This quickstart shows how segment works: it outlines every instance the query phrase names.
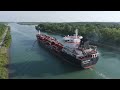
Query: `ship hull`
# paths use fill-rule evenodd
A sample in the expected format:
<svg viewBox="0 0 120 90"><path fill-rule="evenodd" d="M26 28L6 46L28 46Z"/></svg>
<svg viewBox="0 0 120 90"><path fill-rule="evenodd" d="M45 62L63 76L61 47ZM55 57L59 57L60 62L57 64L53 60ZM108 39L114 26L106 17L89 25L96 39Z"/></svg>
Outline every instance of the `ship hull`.
<svg viewBox="0 0 120 90"><path fill-rule="evenodd" d="M82 69L85 69L93 67L97 62L98 61L98 57L94 58L95 59L90 59L90 63L86 64L82 64L82 61L75 58L75 57L68 54L64 52L60 51L58 52L53 49L50 45L46 45L43 41L38 39L38 41L39 45L43 47L48 51L54 55L55 55L61 59L71 64L72 65L76 66Z"/></svg>

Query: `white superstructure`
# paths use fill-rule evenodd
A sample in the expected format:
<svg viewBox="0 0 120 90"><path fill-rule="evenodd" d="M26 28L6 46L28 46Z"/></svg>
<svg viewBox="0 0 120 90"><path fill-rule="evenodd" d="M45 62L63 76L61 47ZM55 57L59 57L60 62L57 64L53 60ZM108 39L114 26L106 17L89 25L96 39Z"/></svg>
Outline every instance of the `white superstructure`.
<svg viewBox="0 0 120 90"><path fill-rule="evenodd" d="M75 32L76 33L72 36L68 36L70 35L63 37L63 39L65 42L74 43L80 43L80 42L83 37L82 36L78 36L78 29L76 29Z"/></svg>

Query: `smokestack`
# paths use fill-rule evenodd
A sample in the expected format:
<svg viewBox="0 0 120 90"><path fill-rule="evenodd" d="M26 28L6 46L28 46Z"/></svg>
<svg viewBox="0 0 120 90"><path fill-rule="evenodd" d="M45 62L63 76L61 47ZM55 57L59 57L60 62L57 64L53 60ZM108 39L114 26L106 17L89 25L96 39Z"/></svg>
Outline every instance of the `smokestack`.
<svg viewBox="0 0 120 90"><path fill-rule="evenodd" d="M39 36L40 34L40 29L38 32Z"/></svg>
<svg viewBox="0 0 120 90"><path fill-rule="evenodd" d="M76 39L77 39L78 33L78 29L75 30Z"/></svg>

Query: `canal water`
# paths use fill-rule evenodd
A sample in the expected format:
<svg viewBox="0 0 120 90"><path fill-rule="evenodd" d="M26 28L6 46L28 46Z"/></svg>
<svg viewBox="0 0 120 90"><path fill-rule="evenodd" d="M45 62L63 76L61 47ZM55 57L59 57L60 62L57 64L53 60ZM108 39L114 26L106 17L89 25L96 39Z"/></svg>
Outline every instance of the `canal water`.
<svg viewBox="0 0 120 90"><path fill-rule="evenodd" d="M98 47L99 52L100 54L100 58L97 64L92 68L85 70L80 70L80 69L69 64L61 60L53 55L43 48L39 46L37 42L35 42L36 40L36 34L37 32L34 25L21 25L14 23L12 23L10 24L11 28L12 41L10 51L10 58L9 77L12 79L113 79L120 78L120 52L115 51L108 49ZM61 40L61 36L49 34L52 36L56 37L59 41Z"/></svg>

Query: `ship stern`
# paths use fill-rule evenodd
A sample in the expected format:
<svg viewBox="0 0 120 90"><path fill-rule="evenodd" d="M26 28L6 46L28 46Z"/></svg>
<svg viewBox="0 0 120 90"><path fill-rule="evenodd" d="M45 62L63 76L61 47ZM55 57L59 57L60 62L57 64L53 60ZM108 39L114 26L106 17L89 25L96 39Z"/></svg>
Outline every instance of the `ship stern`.
<svg viewBox="0 0 120 90"><path fill-rule="evenodd" d="M97 57L85 60L82 60L81 63L82 68L87 69L93 67L94 67L94 64L95 66L98 61L99 57L98 55Z"/></svg>

